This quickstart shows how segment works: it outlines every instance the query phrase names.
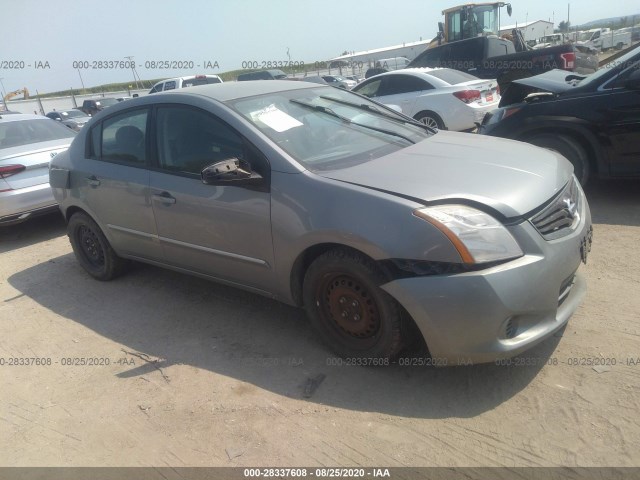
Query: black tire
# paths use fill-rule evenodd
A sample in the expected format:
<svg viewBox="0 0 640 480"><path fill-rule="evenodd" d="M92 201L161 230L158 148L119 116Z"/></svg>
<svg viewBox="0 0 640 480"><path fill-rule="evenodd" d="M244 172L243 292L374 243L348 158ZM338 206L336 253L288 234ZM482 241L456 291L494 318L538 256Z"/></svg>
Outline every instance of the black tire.
<svg viewBox="0 0 640 480"><path fill-rule="evenodd" d="M444 130L446 127L443 121L439 115L434 112L428 111L424 111L426 112L421 112L416 115L414 119L420 122L437 130Z"/></svg>
<svg viewBox="0 0 640 480"><path fill-rule="evenodd" d="M570 161L574 168L574 173L583 187L587 184L590 174L590 166L587 154L584 148L574 139L566 135L541 134L524 140L528 143L554 151L562 155Z"/></svg>
<svg viewBox="0 0 640 480"><path fill-rule="evenodd" d="M75 255L78 261L87 273L97 280L108 281L122 274L128 265L128 261L117 256L99 227L94 220L86 214L78 212L72 215L67 226L67 233Z"/></svg>
<svg viewBox="0 0 640 480"><path fill-rule="evenodd" d="M312 263L305 274L303 286L303 300L306 312L313 326L327 345L340 356L346 358L373 359L391 359L398 354L403 345L401 332L402 320L402 310L392 297L378 287L387 280L374 263L357 253L346 249L335 249L324 253Z"/></svg>

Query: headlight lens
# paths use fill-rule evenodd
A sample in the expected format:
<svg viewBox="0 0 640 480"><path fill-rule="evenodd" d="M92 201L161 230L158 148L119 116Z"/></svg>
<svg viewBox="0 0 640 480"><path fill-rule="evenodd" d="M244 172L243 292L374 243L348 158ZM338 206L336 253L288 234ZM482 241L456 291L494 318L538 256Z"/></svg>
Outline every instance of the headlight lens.
<svg viewBox="0 0 640 480"><path fill-rule="evenodd" d="M510 259L520 257L523 253L517 242L505 227L495 219L489 215L476 209L462 205L439 205L415 210L414 215L427 221L437 228L453 243L465 264L478 264Z"/></svg>

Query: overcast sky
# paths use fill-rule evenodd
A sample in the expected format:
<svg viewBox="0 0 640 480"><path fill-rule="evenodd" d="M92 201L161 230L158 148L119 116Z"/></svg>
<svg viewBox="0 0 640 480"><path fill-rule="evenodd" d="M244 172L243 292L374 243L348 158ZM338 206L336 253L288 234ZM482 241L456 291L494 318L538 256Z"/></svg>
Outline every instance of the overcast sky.
<svg viewBox="0 0 640 480"><path fill-rule="evenodd" d="M313 61L338 56L344 51L358 51L429 39L436 33L442 10L464 2L460 0L105 0L21 0L3 9L0 30L0 76L5 92L27 87L32 94L81 87L81 78L73 65L74 61L124 60L125 56L133 56L141 79L161 78L196 73L216 73L240 68L243 61ZM580 24L594 19L639 14L640 6L635 1L609 0L571 1L571 24ZM567 3L553 0L513 0L513 18L503 14L502 24L511 24L540 19L555 20L556 25L567 18ZM133 80L132 71L124 69L82 69L81 74L85 86ZM145 63L164 60L194 62L195 68L186 70L145 69ZM218 62L220 69L204 69L205 62Z"/></svg>

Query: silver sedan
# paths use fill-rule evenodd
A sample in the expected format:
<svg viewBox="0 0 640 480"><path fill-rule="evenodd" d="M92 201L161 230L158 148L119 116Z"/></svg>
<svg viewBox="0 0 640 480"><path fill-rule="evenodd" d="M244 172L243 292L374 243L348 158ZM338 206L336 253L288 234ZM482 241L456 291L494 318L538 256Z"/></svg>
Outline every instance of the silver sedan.
<svg viewBox="0 0 640 480"><path fill-rule="evenodd" d="M97 280L111 280L125 271L129 260L143 261L235 286L305 308L313 326L333 351L366 364L382 364L396 357L404 346L422 338L439 366L490 361L521 353L564 326L583 298L587 287L577 269L591 247L591 222L588 204L567 160L555 153L522 143L460 133L440 132L348 91L303 82L257 81L202 86L130 100L96 115L78 135L68 151L54 158L50 171L51 185L68 224L68 234L79 264Z"/></svg>
<svg viewBox="0 0 640 480"><path fill-rule="evenodd" d="M6 115L0 114L0 226L21 222L35 215L58 209L48 182L48 169L51 158L67 149L76 134L71 130L45 117L27 114L18 114Z"/></svg>

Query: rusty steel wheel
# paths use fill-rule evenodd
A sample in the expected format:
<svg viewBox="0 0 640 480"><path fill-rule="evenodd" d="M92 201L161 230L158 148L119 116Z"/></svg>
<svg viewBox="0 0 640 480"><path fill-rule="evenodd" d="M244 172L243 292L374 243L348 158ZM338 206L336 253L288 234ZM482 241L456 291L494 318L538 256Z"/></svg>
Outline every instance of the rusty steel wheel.
<svg viewBox="0 0 640 480"><path fill-rule="evenodd" d="M351 358L391 358L397 354L402 346L401 331L401 311L396 301L380 288L387 280L374 262L360 254L348 249L335 249L327 252L317 258L309 267L305 275L303 287L303 299L305 308L312 324L326 343L341 356Z"/></svg>
<svg viewBox="0 0 640 480"><path fill-rule="evenodd" d="M365 339L375 337L380 327L380 315L379 310L365 286L358 280L346 275L326 276L325 281L320 284L316 297L325 299L321 304L325 310L325 315L332 319L336 327L346 334L357 339Z"/></svg>

